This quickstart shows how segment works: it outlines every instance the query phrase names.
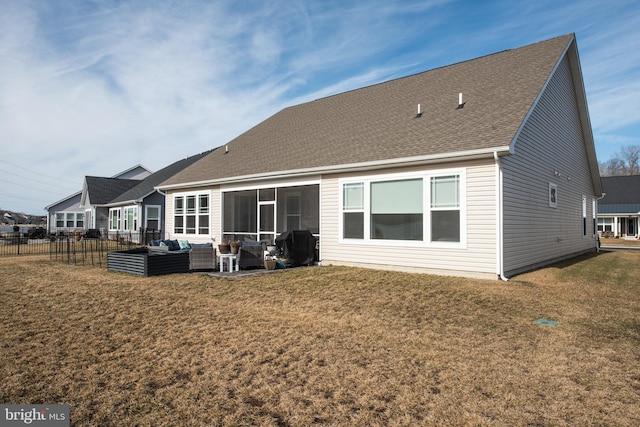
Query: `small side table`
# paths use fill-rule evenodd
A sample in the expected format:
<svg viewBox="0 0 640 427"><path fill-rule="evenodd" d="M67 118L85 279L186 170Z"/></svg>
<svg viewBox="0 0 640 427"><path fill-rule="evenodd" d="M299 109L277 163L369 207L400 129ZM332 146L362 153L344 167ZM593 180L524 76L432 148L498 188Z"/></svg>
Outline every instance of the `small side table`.
<svg viewBox="0 0 640 427"><path fill-rule="evenodd" d="M233 266L235 262L235 271L239 271L239 266L237 260L237 254L233 254L229 253L230 254L219 254L220 258L219 265L219 270L220 272L224 272L224 266L226 260L228 272L233 272L234 270Z"/></svg>

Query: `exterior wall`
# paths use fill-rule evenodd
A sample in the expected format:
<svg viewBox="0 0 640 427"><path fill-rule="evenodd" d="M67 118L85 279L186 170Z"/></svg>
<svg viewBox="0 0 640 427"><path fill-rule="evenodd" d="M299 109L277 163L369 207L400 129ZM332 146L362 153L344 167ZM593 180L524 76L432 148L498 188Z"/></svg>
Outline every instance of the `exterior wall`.
<svg viewBox="0 0 640 427"><path fill-rule="evenodd" d="M139 166L132 169L123 172L113 177L115 178L126 179L142 180L151 175L151 172Z"/></svg>
<svg viewBox="0 0 640 427"><path fill-rule="evenodd" d="M48 232L52 233L61 232L73 231L77 229L76 227L69 228L65 226L61 227L56 227L56 213L77 213L84 214L84 209L80 208L81 193L62 201L55 205L49 207L48 212ZM86 217L85 222L86 224Z"/></svg>
<svg viewBox="0 0 640 427"><path fill-rule="evenodd" d="M146 228L146 206L160 206L161 211L160 214L160 222L159 229L164 232L165 228L165 196L161 194L156 191L144 199L141 209L140 216L140 223L139 227Z"/></svg>
<svg viewBox="0 0 640 427"><path fill-rule="evenodd" d="M593 201L596 196L592 183L571 74L567 57L560 64L527 122L515 144L515 154L503 158L504 254L504 271L508 275L523 271L597 248L597 234L593 227ZM557 184L557 207L549 207L549 183ZM587 197L586 209L587 233L583 236L583 196Z"/></svg>
<svg viewBox="0 0 640 427"><path fill-rule="evenodd" d="M166 193L163 212L164 222L164 227L163 231L166 239L185 239L192 243L211 243L218 244L222 240L221 223L222 211L221 206L220 189L218 185L213 187L184 189L169 191ZM209 219L209 225L210 235L194 235L176 234L173 232L174 228L174 196L178 194L184 194L186 193L200 194L205 193L210 194L210 199L209 204L210 208Z"/></svg>
<svg viewBox="0 0 640 427"><path fill-rule="evenodd" d="M394 173L436 171L440 169L466 168L466 248L445 248L427 243L419 245L402 245L397 242L369 244L365 242L341 242L339 238L340 234L340 196L339 179L357 177L357 174L327 175L323 177L321 187L321 230L320 253L322 264L346 265L406 271L487 278L496 279L496 170L493 159L469 163L461 163L377 171L364 173L368 176L373 176Z"/></svg>

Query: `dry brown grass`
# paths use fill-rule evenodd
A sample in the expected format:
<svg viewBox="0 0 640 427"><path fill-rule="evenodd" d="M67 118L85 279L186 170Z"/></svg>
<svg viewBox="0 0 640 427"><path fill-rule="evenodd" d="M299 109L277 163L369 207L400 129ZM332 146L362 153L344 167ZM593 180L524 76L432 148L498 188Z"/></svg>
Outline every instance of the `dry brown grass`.
<svg viewBox="0 0 640 427"><path fill-rule="evenodd" d="M95 268L70 266L35 257L0 259L0 320L2 327L0 350L0 403L65 403L71 406L72 425L135 425L304 426L315 425L376 426L457 425L640 425L640 287L640 253L620 252L585 258L522 275L507 283L332 267L301 269L231 280L196 274L141 278ZM533 324L539 317L558 321L558 328Z"/></svg>

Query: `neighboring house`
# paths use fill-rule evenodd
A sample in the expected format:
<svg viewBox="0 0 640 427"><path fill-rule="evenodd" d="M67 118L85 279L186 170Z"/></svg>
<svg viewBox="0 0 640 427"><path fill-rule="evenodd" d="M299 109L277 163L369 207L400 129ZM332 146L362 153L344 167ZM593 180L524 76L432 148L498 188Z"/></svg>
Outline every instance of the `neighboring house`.
<svg viewBox="0 0 640 427"><path fill-rule="evenodd" d="M605 235L610 235L615 237L632 238L637 239L639 235L638 232L640 212L640 175L634 175L630 176L616 176L602 177L602 182L604 197L598 202L598 231Z"/></svg>
<svg viewBox="0 0 640 427"><path fill-rule="evenodd" d="M286 230L307 229L319 238L320 263L490 278L507 276L597 249L596 211L602 192L575 37L571 34L286 108L211 153L157 187L166 194L166 229L171 238L219 242L222 238L272 241Z"/></svg>
<svg viewBox="0 0 640 427"><path fill-rule="evenodd" d="M92 227L85 227L86 221L85 215L86 215L85 209L80 205L82 193L82 190L60 200L46 207L47 215L47 231L54 234L71 232ZM151 175L151 171L140 165L136 165L113 176L112 178L136 180L141 180Z"/></svg>
<svg viewBox="0 0 640 427"><path fill-rule="evenodd" d="M85 210L86 228L100 230L103 235L112 234L130 233L136 240L141 230L163 233L164 227L165 196L157 191L154 187L206 155L206 152L183 159L147 176L140 180L136 179L110 178L86 176L80 201L80 206Z"/></svg>

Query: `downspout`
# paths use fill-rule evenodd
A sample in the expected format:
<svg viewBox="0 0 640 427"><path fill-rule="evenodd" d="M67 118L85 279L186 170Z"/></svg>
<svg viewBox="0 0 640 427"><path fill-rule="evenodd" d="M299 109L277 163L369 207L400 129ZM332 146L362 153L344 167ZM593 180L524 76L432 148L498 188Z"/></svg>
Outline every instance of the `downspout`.
<svg viewBox="0 0 640 427"><path fill-rule="evenodd" d="M496 270L499 278L504 281L508 281L508 278L504 274L504 261L503 257L504 239L503 208L503 172L497 151L494 151L493 155L494 157L496 173L496 226Z"/></svg>

